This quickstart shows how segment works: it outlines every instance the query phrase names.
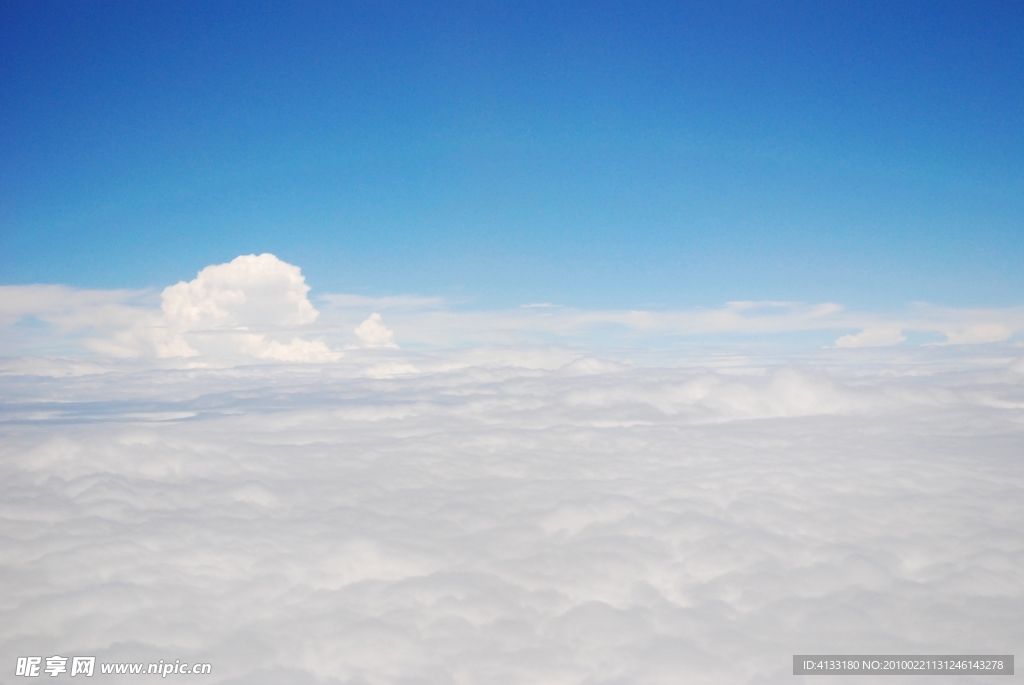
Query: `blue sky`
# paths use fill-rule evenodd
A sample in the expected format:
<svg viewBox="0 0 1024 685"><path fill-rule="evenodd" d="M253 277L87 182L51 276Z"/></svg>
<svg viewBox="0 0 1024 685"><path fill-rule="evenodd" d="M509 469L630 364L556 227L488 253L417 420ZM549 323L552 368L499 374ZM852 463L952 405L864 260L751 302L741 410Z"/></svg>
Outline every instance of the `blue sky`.
<svg viewBox="0 0 1024 685"><path fill-rule="evenodd" d="M241 254L268 252L301 267L314 291L383 295L421 292L494 307L546 300L581 307L706 307L737 299L825 301L884 311L921 300L949 306L1020 305L1024 279L1024 11L1018 3L917 2L889 3L360 3L74 3L0 2L0 283L62 283L80 287L162 287Z"/></svg>

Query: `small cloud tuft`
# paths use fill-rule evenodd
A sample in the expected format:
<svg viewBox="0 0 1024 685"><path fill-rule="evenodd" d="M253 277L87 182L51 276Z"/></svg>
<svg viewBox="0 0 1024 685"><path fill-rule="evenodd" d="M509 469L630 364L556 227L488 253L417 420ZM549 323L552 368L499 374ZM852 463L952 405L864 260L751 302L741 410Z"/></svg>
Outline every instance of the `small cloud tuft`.
<svg viewBox="0 0 1024 685"><path fill-rule="evenodd" d="M355 328L354 332L365 347L376 348L397 348L398 346L394 341L394 333L383 325L381 315L375 312Z"/></svg>

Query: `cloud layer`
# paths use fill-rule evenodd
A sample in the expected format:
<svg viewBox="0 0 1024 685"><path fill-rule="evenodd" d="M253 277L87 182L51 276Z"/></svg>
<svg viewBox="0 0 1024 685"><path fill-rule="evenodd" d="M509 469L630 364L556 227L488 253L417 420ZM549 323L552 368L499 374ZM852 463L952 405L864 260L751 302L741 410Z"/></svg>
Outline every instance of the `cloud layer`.
<svg viewBox="0 0 1024 685"><path fill-rule="evenodd" d="M94 654L102 661L178 659L213 663L212 683L791 683L790 656L810 652L1016 652L1024 639L1024 464L1024 380L1012 359L954 360L938 354L917 361L828 368L813 358L790 364L639 368L553 349L521 350L520 362L466 352L427 356L387 350L353 353L333 364L196 371L148 370L62 378L6 376L0 482L4 606L0 612L0 651L11 666L15 655ZM418 368L377 380L366 373L387 364Z"/></svg>
<svg viewBox="0 0 1024 685"><path fill-rule="evenodd" d="M194 279L155 292L81 291L51 285L0 288L0 328L8 356L0 365L0 654L11 669L17 656L94 655L102 662L209 661L215 670L204 682L230 684L527 684L790 683L794 653L1015 653L1024 642L1024 354L1011 338L1021 329L1018 310L945 310L921 305L898 317L849 313L836 304L742 303L686 312L587 312L549 305L494 312L468 311L436 299L324 296L313 306L301 270L267 254L204 268ZM826 331L834 345L740 354L735 346L681 345L671 336ZM914 332L934 332L933 345L905 341Z"/></svg>
<svg viewBox="0 0 1024 685"><path fill-rule="evenodd" d="M434 347L572 345L588 348L675 346L682 339L766 340L779 335L800 336L802 347L854 348L932 345L970 345L1014 342L1024 331L1024 309L950 309L919 303L897 313L852 312L837 303L731 302L716 308L652 311L588 311L544 303L507 310L472 309L436 298L405 296L375 298L340 294L319 295L315 309L301 270L269 254L241 256L228 263L206 267L192 280L167 287L160 292L86 291L51 285L0 286L0 353L9 356L89 352L102 358L178 360L189 366L249 363L261 360L321 362L339 359L347 348Z"/></svg>

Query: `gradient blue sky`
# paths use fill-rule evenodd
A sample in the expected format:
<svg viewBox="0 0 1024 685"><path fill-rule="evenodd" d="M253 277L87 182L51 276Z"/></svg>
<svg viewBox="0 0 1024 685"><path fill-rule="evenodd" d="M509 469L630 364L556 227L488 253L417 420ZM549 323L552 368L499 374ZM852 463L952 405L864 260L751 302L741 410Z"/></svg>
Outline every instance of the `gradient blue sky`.
<svg viewBox="0 0 1024 685"><path fill-rule="evenodd" d="M1014 305L1024 297L1024 3L1010 2L439 3L369 2L0 2L0 283L58 282L83 287L162 287L241 254L269 252L301 267L316 292L440 295L492 307L547 300L582 307L663 307L711 305L734 299L837 301L853 307L896 308L918 299L951 306Z"/></svg>

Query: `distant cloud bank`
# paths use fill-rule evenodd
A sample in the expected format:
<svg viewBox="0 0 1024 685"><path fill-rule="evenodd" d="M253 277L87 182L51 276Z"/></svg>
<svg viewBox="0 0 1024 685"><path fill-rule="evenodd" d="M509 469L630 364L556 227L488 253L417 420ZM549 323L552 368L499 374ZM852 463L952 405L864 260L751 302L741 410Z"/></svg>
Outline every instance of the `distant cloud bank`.
<svg viewBox="0 0 1024 685"><path fill-rule="evenodd" d="M511 310L476 310L435 298L416 296L380 297L328 294L317 297L318 309L309 298L310 288L299 268L269 254L239 256L230 262L203 268L193 280L168 286L162 292L81 290L58 285L0 286L0 352L11 358L59 349L68 354L91 353L99 358L179 360L188 366L272 361L321 363L335 361L354 348L395 348L404 344L422 347L542 344L648 346L654 341L715 335L750 336L836 333L832 347L852 348L923 344L907 340L910 333L933 345L967 345L1009 341L1024 332L1024 309L954 309L918 304L898 313L851 312L836 303L732 302L718 308L671 311L589 311L547 304L527 304Z"/></svg>

